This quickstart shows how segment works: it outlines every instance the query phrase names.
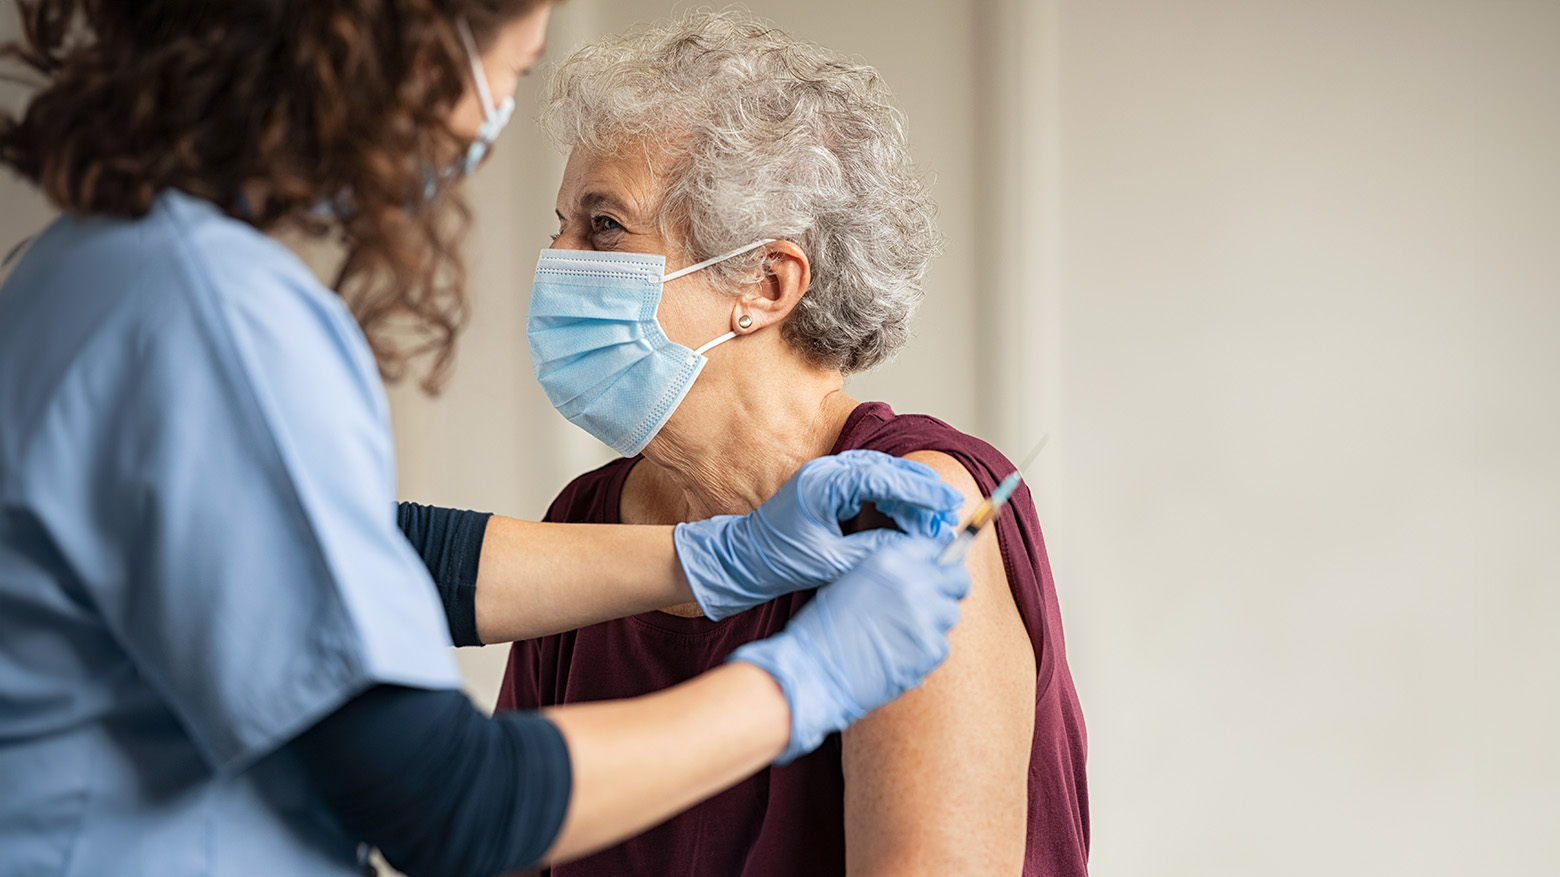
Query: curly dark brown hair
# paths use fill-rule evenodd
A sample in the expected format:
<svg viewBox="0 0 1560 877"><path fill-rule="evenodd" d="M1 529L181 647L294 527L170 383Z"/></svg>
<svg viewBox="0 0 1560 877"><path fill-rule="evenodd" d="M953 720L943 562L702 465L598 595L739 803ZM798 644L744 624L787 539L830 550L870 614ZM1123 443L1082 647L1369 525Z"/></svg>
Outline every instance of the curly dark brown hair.
<svg viewBox="0 0 1560 877"><path fill-rule="evenodd" d="M451 367L456 338L466 319L465 274L459 250L471 216L457 189L443 183L428 197L428 171L465 149L446 121L469 85L469 67L454 22L464 18L484 49L501 26L554 0L19 0L24 38L0 49L1 55L44 79L20 118L0 113L0 161L37 185L55 205L72 213L135 218L147 214L159 192L170 187L213 202L230 215L269 233L293 228L313 237L336 237L346 254L333 286L354 311L387 379L396 381L421 354L431 356L422 386L435 393ZM321 203L335 204L334 217L318 211Z"/></svg>

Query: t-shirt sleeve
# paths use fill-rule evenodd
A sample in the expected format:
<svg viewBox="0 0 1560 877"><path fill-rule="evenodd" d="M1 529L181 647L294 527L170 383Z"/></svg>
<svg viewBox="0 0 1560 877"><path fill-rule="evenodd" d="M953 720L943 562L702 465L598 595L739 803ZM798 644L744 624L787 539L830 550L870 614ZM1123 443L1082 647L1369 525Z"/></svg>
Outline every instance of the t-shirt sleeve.
<svg viewBox="0 0 1560 877"><path fill-rule="evenodd" d="M366 343L345 308L278 245L208 223L170 229L172 252L154 307L124 307L120 325L74 373L57 398L33 471L49 526L95 612L148 684L162 696L214 768L234 767L262 756L374 683L452 689L460 685L440 604L429 574L396 525L393 456L386 399Z"/></svg>

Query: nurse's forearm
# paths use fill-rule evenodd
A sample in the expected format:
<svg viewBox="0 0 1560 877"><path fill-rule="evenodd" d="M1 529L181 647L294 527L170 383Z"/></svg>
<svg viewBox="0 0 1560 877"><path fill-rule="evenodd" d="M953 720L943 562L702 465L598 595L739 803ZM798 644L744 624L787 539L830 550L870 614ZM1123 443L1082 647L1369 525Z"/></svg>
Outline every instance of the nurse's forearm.
<svg viewBox="0 0 1560 877"><path fill-rule="evenodd" d="M777 682L767 673L747 663L728 663L678 686L634 699L570 705L544 711L563 735L569 749L573 781L571 797L561 831L545 859L558 862L577 858L636 834L729 787L771 763L784 749L790 734L790 710Z"/></svg>
<svg viewBox="0 0 1560 877"><path fill-rule="evenodd" d="M476 627L483 643L510 642L571 630L599 622L692 601L693 596L675 553L672 526L662 526L532 523L495 515L488 520L476 580Z"/></svg>
<svg viewBox="0 0 1560 877"><path fill-rule="evenodd" d="M631 700L564 706L546 713L512 712L484 718L461 693L379 685L356 697L290 743L314 789L352 837L380 847L391 864L411 875L488 875L573 859L633 836L754 773L779 755L790 735L790 712L778 683L764 671L745 663L730 663L673 688Z"/></svg>

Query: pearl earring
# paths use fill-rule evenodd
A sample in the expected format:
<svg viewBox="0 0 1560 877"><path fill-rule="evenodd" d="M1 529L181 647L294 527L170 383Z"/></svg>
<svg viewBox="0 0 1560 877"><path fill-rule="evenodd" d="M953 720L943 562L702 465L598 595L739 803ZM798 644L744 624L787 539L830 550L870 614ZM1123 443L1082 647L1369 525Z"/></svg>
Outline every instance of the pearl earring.
<svg viewBox="0 0 1560 877"><path fill-rule="evenodd" d="M744 314L738 319L738 326L743 329L747 329L751 327L753 323L751 316Z"/></svg>

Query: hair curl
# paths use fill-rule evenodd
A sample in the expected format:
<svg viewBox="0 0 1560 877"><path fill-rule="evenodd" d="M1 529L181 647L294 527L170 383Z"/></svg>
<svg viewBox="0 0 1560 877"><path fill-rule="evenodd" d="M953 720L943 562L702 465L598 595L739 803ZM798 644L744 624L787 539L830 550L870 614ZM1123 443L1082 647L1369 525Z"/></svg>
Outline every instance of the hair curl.
<svg viewBox="0 0 1560 877"><path fill-rule="evenodd" d="M698 259L725 252L763 238L790 239L809 253L813 284L783 325L784 338L812 362L848 373L866 370L886 360L910 339L909 321L922 298L925 273L942 246L933 203L908 153L905 120L876 70L817 44L795 39L747 13L695 11L678 18L598 40L560 62L544 91L540 122L559 149L581 148L611 154L626 149L649 148L668 184L659 209L660 223ZM733 286L761 264L762 251L711 267L718 282Z"/></svg>
<svg viewBox="0 0 1560 877"><path fill-rule="evenodd" d="M469 83L468 64L453 22L464 17L485 46L501 25L552 0L18 0L25 37L0 51L45 80L20 117L0 114L0 161L38 186L56 206L74 213L135 218L147 214L159 192L172 187L213 202L229 215L269 232L295 227L310 236L338 235L346 255L333 286L351 306L389 380L403 376L409 360L426 352L433 356L422 386L432 393L447 374L466 314L465 273L458 249L469 223L469 209L456 191L441 191L427 198L425 169L465 148L446 123ZM335 205L334 221L321 215L321 203ZM246 202L245 192L264 193Z"/></svg>

